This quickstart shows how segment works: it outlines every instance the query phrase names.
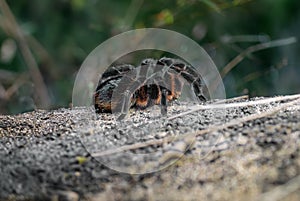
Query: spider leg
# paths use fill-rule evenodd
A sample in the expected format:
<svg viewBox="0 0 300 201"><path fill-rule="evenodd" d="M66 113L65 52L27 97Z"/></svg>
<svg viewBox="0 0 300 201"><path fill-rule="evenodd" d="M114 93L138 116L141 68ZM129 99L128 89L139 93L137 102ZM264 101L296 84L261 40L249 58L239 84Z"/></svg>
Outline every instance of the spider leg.
<svg viewBox="0 0 300 201"><path fill-rule="evenodd" d="M127 89L124 93L123 97L122 95L122 100L120 101L123 101L119 104L121 104L121 108L119 109L121 109L120 113L122 114L116 119L119 121L124 120L127 115L129 111L130 105L130 91L128 90Z"/></svg>
<svg viewBox="0 0 300 201"><path fill-rule="evenodd" d="M206 101L206 97L205 97L202 89L204 85L203 82L201 75L191 66L187 65L183 63L177 63L179 62L172 64L170 68L176 71L181 76L190 84L193 91L197 97L200 101Z"/></svg>
<svg viewBox="0 0 300 201"><path fill-rule="evenodd" d="M161 105L160 103L161 109L161 114L164 116L166 116L167 112L167 94L168 94L167 90L163 88L161 91L162 95L161 96Z"/></svg>
<svg viewBox="0 0 300 201"><path fill-rule="evenodd" d="M203 84L202 86L201 81L199 77L198 80L197 78L194 82L193 81L191 85L193 90L195 93L195 94L200 101L205 102L207 100L205 96L204 95L202 87L203 89Z"/></svg>

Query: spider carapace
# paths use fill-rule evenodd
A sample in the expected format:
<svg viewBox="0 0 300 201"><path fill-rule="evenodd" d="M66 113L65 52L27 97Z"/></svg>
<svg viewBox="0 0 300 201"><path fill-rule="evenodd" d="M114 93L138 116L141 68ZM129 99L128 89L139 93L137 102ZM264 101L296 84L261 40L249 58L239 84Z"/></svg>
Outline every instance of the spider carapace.
<svg viewBox="0 0 300 201"><path fill-rule="evenodd" d="M189 84L193 92L199 101L205 101L206 99L203 93L204 82L202 78L195 68L187 64L181 60L164 57L158 60L154 59L146 59L142 61L140 65L136 67L128 64L124 64L110 67L105 71L100 79L94 94L94 104L96 113L111 113L120 105L124 105L125 99L120 98L116 101L112 100L114 96L112 95L115 93L120 97L125 96L125 91L130 92L127 95L129 100L127 104L127 111L129 108L144 109L154 105L161 105L161 110L164 115L167 111L167 103L179 98L182 92L183 86L185 82Z"/></svg>

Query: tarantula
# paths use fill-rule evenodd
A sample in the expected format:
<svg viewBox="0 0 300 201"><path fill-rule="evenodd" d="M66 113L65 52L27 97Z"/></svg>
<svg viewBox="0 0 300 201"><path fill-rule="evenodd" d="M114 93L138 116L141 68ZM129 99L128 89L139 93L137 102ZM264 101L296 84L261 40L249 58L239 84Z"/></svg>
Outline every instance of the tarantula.
<svg viewBox="0 0 300 201"><path fill-rule="evenodd" d="M154 105L161 105L161 110L162 114L166 114L167 110L167 103L179 98L183 88L184 82L190 84L192 90L196 96L200 101L207 101L202 91L204 85L201 77L194 67L188 65L181 60L164 57L160 59L144 59L138 67L127 64L119 65L110 67L102 76L100 79L94 94L94 104L96 113L112 113L112 111L117 111L123 113L123 118L130 108L144 109ZM113 94L117 94L117 98L113 98Z"/></svg>

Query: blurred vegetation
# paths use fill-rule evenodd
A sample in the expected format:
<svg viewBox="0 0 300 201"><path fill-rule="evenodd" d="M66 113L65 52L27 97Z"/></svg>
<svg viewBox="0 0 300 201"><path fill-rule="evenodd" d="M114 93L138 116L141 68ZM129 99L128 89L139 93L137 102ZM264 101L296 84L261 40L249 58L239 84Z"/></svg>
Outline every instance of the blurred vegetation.
<svg viewBox="0 0 300 201"><path fill-rule="evenodd" d="M0 113L10 114L28 111L38 108L47 108L68 107L71 102L72 89L75 76L86 56L103 41L119 33L136 28L155 27L170 29L186 35L196 41L205 48L220 70L236 56L249 47L258 44L278 39L287 38L292 36L299 37L300 33L300 1L292 0L156 0L149 1L138 0L9 0L7 9L5 0L1 0L0 21ZM245 94L252 96L267 96L279 94L300 93L300 59L299 55L300 47L299 42L289 45L270 48L247 55L244 60L228 72L224 78L224 82L228 98L229 97ZM40 72L42 80L37 79ZM14 17L17 23L11 23ZM10 9L12 16L8 15ZM30 54L34 60L30 60Z"/></svg>

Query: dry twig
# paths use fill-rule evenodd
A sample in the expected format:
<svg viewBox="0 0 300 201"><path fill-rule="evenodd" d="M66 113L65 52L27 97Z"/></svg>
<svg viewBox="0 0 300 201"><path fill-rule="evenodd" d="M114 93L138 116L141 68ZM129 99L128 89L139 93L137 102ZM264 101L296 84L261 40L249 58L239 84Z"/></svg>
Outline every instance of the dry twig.
<svg viewBox="0 0 300 201"><path fill-rule="evenodd" d="M260 51L261 50L279 46L289 45L296 42L297 41L295 37L291 37L289 38L281 39L267 42L248 47L247 49L242 52L227 64L223 69L221 73L221 77L224 78L228 73L230 71L248 55L254 52Z"/></svg>
<svg viewBox="0 0 300 201"><path fill-rule="evenodd" d="M168 120L172 120L176 118L184 116L188 114L202 110L209 109L221 109L237 107L253 106L254 105L267 104L273 102L283 101L298 98L300 98L300 96L299 94L295 94L297 95L283 96L273 97L260 100L245 102L236 103L218 104L223 102L224 101L222 100L219 102L214 103L216 104L206 105L198 105L193 107L188 111L180 113L180 114L169 117ZM230 99L226 99L225 101L229 100Z"/></svg>
<svg viewBox="0 0 300 201"><path fill-rule="evenodd" d="M292 193L300 189L300 175L296 177L295 177L285 184L277 187L270 191L263 194L257 198L257 200L262 201L275 201L284 199L286 197Z"/></svg>
<svg viewBox="0 0 300 201"><path fill-rule="evenodd" d="M3 28L7 28L5 30L8 34L13 36L19 44L20 50L29 69L30 74L33 82L35 86L36 93L40 100L37 100L38 107L47 108L50 106L50 99L47 88L45 84L42 76L39 70L38 66L32 53L28 45L24 35L19 27L13 14L10 9L5 0L0 0L0 9L2 14L0 20L0 24Z"/></svg>

